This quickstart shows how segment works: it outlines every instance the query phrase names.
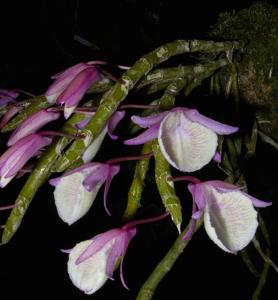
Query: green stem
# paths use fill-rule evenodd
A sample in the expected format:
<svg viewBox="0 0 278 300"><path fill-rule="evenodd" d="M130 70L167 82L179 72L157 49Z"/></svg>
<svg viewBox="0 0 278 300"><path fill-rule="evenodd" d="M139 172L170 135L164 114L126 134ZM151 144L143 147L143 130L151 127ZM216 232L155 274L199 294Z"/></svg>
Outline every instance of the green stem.
<svg viewBox="0 0 278 300"><path fill-rule="evenodd" d="M257 300L259 299L263 288L266 282L267 277L270 267L270 266L269 262L265 262L264 265L263 270L260 277L258 284L255 291L254 292L252 296L252 300ZM268 253L267 255L269 255Z"/></svg>
<svg viewBox="0 0 278 300"><path fill-rule="evenodd" d="M182 240L182 238L185 234L190 226L190 223L187 227L179 236L174 243L162 260L159 263L145 282L141 288L135 300L150 300L153 296L158 285L171 269L179 257L183 252L189 243L192 237L200 227L203 221L198 220L194 232L188 240Z"/></svg>
<svg viewBox="0 0 278 300"><path fill-rule="evenodd" d="M259 273L251 260L246 250L241 250L240 253L241 257L243 261L246 265L250 272L251 273L255 276L258 277L259 275Z"/></svg>
<svg viewBox="0 0 278 300"><path fill-rule="evenodd" d="M131 68L122 75L121 79L122 83L116 83L103 97L94 117L92 121L90 121L83 131L86 136L85 140L81 141L82 140L75 141L61 158L56 162L56 170L63 171L66 169L73 163L78 160L88 146L99 133L108 120L123 100L125 99L129 92L143 76L150 72L156 65L168 59L173 56L190 52L208 52L219 53L233 48L241 48L244 44L237 42L224 42L202 41L195 40L191 41L183 40L176 40L176 41L163 45L139 59Z"/></svg>
<svg viewBox="0 0 278 300"><path fill-rule="evenodd" d="M194 89L202 83L204 79L208 78L209 77L218 69L226 65L227 65L227 61L223 59L220 59L217 61L202 65L197 65L193 70L195 71L191 74L193 78L188 78L191 79L185 90L185 95L188 96L192 91Z"/></svg>
<svg viewBox="0 0 278 300"><path fill-rule="evenodd" d="M128 195L127 205L125 211L123 215L123 219L125 222L131 220L135 215L137 211L140 206L140 202L144 186L144 182L149 168L149 163L150 159L140 159L136 164L133 180L129 190ZM152 144L153 143L149 142L145 144L144 145L141 152L142 155L148 153L152 152Z"/></svg>
<svg viewBox="0 0 278 300"><path fill-rule="evenodd" d="M168 85L174 80L178 78L192 78L192 75L197 76L203 74L205 70L212 70L214 71L220 67L225 66L228 62L224 59L219 59L221 60L211 62L204 64L200 64L185 66L180 66L171 68L159 69L154 70L144 77L142 79L138 85L136 89L140 89L147 85L154 84L163 83L167 83Z"/></svg>
<svg viewBox="0 0 278 300"><path fill-rule="evenodd" d="M182 221L182 210L179 198L178 197L175 192L173 182L166 179L172 177L170 168L169 164L164 157L160 150L159 145L157 140L153 140L152 147L153 151L155 160L155 176L157 187L163 203L166 209L170 213L172 220L180 233L180 228Z"/></svg>

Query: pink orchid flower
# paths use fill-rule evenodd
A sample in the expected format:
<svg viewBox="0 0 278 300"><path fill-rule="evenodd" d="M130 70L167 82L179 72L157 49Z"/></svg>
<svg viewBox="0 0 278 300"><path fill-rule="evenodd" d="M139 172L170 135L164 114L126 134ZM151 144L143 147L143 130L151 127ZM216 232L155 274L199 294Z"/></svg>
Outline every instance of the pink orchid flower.
<svg viewBox="0 0 278 300"><path fill-rule="evenodd" d="M50 138L44 137L38 134L33 134L27 136L23 138L17 142L4 153L0 158L0 187L2 188L6 186L20 170L26 163L30 158L37 154L40 149L52 143Z"/></svg>
<svg viewBox="0 0 278 300"><path fill-rule="evenodd" d="M125 141L125 145L136 145L145 143L153 139L157 138L162 152L166 160L174 167L185 172L192 172L200 169L204 166L209 163L211 159L215 157L219 160L216 150L217 146L217 134L222 135L230 134L235 132L239 129L213 120L202 115L195 109L190 109L181 107L146 117L132 116L131 118L133 122L143 128L147 128L143 133L136 137Z"/></svg>
<svg viewBox="0 0 278 300"><path fill-rule="evenodd" d="M113 229L96 236L91 240L84 241L78 244L70 251L68 263L68 273L74 285L87 294L92 294L102 287L108 279L113 279L113 274L117 260L122 257L120 269L120 274L123 285L127 288L123 278L123 273L122 268L123 258L127 250L129 243L136 233L136 228L120 229Z"/></svg>
<svg viewBox="0 0 278 300"><path fill-rule="evenodd" d="M86 92L89 87L95 82L99 81L102 77L100 71L92 63L88 62L89 63L80 63L69 68L59 73L52 76L51 78L55 79L54 83L50 86L46 92L46 97L48 101L52 104L54 103L59 104L64 104L64 115L66 119L70 116Z"/></svg>
<svg viewBox="0 0 278 300"><path fill-rule="evenodd" d="M74 285L87 294L92 294L102 287L108 279L113 279L113 274L118 260L121 259L120 268L120 276L122 284L127 290L128 288L123 277L123 262L128 246L130 242L137 232L136 225L144 224L164 219L165 217L170 216L168 212L164 213L164 214L154 217L146 219L133 221L125 225L121 228L113 229L98 235L91 239L79 243L73 248L69 250L63 250L63 252L69 253L68 268L68 273Z"/></svg>
<svg viewBox="0 0 278 300"><path fill-rule="evenodd" d="M221 181L216 180L212 181L189 183L188 188L193 198L193 202L192 217L193 221L191 227L184 237L186 240L191 234L195 225L195 220L203 216L205 229L211 240L224 251L235 254L247 246L254 236L258 225L257 216L257 212L253 207L266 207L271 205L271 202L265 202L255 198L240 190L240 188L234 185Z"/></svg>
<svg viewBox="0 0 278 300"><path fill-rule="evenodd" d="M107 196L110 185L113 178L120 170L120 165L113 165L102 163L86 163L80 167L66 173L62 176L57 178L52 179L48 182L55 187L54 195L55 203L59 217L65 222L70 225L72 224L81 218L88 212L94 201L101 186L105 183L104 194L104 204L106 211L110 214L107 208L106 201L107 203Z"/></svg>

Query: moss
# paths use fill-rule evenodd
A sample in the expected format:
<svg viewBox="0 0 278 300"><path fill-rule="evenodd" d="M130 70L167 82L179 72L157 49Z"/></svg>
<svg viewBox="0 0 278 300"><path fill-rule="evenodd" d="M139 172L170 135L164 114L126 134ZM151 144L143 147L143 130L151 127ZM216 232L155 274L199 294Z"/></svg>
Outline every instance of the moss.
<svg viewBox="0 0 278 300"><path fill-rule="evenodd" d="M277 116L278 110L278 8L269 4L260 2L256 2L249 8L244 9L237 12L227 12L220 14L217 24L213 26L209 36L220 40L242 40L246 42L246 47L242 59L239 64L239 86L241 95L244 100L253 107L259 120L264 121L261 124L260 129L278 141L278 120Z"/></svg>

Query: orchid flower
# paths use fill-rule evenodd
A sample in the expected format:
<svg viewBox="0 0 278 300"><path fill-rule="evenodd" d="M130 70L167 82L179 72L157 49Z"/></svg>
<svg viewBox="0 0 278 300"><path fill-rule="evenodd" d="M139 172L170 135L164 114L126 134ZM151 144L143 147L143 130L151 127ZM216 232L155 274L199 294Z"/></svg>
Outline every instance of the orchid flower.
<svg viewBox="0 0 278 300"><path fill-rule="evenodd" d="M102 163L87 163L82 166L66 173L62 176L57 178L52 179L48 182L55 187L54 195L56 207L60 218L69 225L72 224L81 218L88 212L94 201L101 186L105 183L104 194L104 204L106 211L110 214L107 208L106 201L109 188L113 177L118 173L120 169L119 165L113 165Z"/></svg>
<svg viewBox="0 0 278 300"><path fill-rule="evenodd" d="M55 79L54 83L50 86L46 92L46 97L49 103L64 104L64 115L66 119L70 116L86 92L89 87L94 83L100 80L102 75L98 69L92 64L90 62L86 63L80 63L69 68L51 77L53 79Z"/></svg>
<svg viewBox="0 0 278 300"><path fill-rule="evenodd" d="M5 187L20 170L26 163L30 158L37 154L40 149L50 144L51 143L51 139L47 137L44 137L38 134L34 134L26 136L17 142L4 153L0 158L0 187Z"/></svg>
<svg viewBox="0 0 278 300"><path fill-rule="evenodd" d="M70 278L74 285L87 294L92 294L102 287L108 279L113 279L113 273L119 258L121 258L120 269L120 276L123 286L128 289L123 276L123 261L129 244L132 238L136 235L137 231L136 226L141 224L148 223L160 220L168 216L168 212L152 218L141 220L135 220L125 225L121 228L113 229L101 234L97 235L93 239L84 241L78 244L70 250L62 251L69 253L69 258L67 266Z"/></svg>
<svg viewBox="0 0 278 300"><path fill-rule="evenodd" d="M92 294L102 287L108 279L113 279L113 274L116 263L120 256L122 257L120 270L122 283L126 287L123 277L122 270L122 262L130 241L136 235L136 228L131 228L127 229L113 229L96 236L91 240L84 241L78 244L70 251L68 263L68 273L74 285L87 294Z"/></svg>
<svg viewBox="0 0 278 300"><path fill-rule="evenodd" d="M24 120L16 129L10 137L7 143L7 146L11 146L17 142L17 141L26 136L34 133L48 123L57 119L60 117L60 114L55 112L48 111L44 109L34 113Z"/></svg>
<svg viewBox="0 0 278 300"><path fill-rule="evenodd" d="M7 104L16 102L15 100L19 95L19 93L15 91L12 90L0 89L0 107L6 106Z"/></svg>
<svg viewBox="0 0 278 300"><path fill-rule="evenodd" d="M193 198L192 220L193 218L192 226L184 237L184 240L188 238L193 230L195 225L194 221L203 215L205 230L212 241L224 251L235 254L247 246L254 236L258 225L257 216L257 212L253 207L266 207L271 205L271 203L257 199L240 190L240 188L234 185L221 181L216 180L212 181L189 183L188 188Z"/></svg>
<svg viewBox="0 0 278 300"><path fill-rule="evenodd" d="M125 141L125 145L136 145L145 143L153 139L157 138L162 152L166 160L174 167L185 172L192 172L200 169L204 166L209 163L211 159L215 156L219 159L216 152L217 144L217 134L222 135L230 134L236 132L238 128L223 124L201 115L196 109L190 109L181 107L146 117L132 116L131 118L133 122L143 128L147 128L143 133L136 137Z"/></svg>

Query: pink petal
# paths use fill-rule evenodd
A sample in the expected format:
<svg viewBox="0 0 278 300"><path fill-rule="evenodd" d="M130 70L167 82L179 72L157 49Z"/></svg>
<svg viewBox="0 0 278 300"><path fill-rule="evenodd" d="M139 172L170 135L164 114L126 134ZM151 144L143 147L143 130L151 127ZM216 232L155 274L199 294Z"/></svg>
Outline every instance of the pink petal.
<svg viewBox="0 0 278 300"><path fill-rule="evenodd" d="M76 264L79 264L91 257L97 252L101 250L105 245L107 243L119 235L123 234L121 229L113 229L98 235L94 237L92 242L81 254L76 261Z"/></svg>
<svg viewBox="0 0 278 300"><path fill-rule="evenodd" d="M196 226L196 219L192 217L190 225L188 230L183 237L182 240L186 240L190 238ZM190 215L194 216L196 214L197 210L196 203L194 199L192 199L192 214Z"/></svg>
<svg viewBox="0 0 278 300"><path fill-rule="evenodd" d="M25 145L20 148L17 149L17 153L11 157L9 158L13 161L12 166L9 170L5 176L5 178L15 175L26 163L30 158L34 156L35 153L40 149L50 144L52 140L50 138L39 136L41 135L34 134L33 135L32 134L33 140L29 142ZM17 143L13 146L16 147ZM21 139L22 140L25 138Z"/></svg>
<svg viewBox="0 0 278 300"><path fill-rule="evenodd" d="M79 73L84 70L88 68L88 65L81 63L70 68L51 77L56 79L52 84L47 90L45 95L49 103L55 103L55 102L59 96L69 85L77 75Z"/></svg>
<svg viewBox="0 0 278 300"><path fill-rule="evenodd" d="M107 259L106 270L106 274L109 279L113 279L113 275L115 267L115 265L119 257L123 254L125 247L125 239L126 233L125 231L121 231L123 232L117 236L114 244L109 254Z"/></svg>
<svg viewBox="0 0 278 300"><path fill-rule="evenodd" d="M214 156L213 159L215 162L220 163L221 163L221 154L217 151Z"/></svg>
<svg viewBox="0 0 278 300"><path fill-rule="evenodd" d="M156 138L157 138L160 124L155 124L136 137L125 141L124 142L125 145L138 145L143 144Z"/></svg>
<svg viewBox="0 0 278 300"><path fill-rule="evenodd" d="M84 187L89 191L92 191L94 187L98 185L99 183L103 184L107 179L109 172L109 170L110 166L108 165L99 163L99 165L93 172L89 174L83 182Z"/></svg>
<svg viewBox="0 0 278 300"><path fill-rule="evenodd" d="M0 97L3 96L7 96L12 98L15 99L19 96L19 93L15 91L11 90L4 89L0 89Z"/></svg>
<svg viewBox="0 0 278 300"><path fill-rule="evenodd" d="M194 201L198 207L201 212L203 212L205 207L206 201L202 188L202 183L198 184L192 184L192 183L188 185L188 189L192 196Z"/></svg>
<svg viewBox="0 0 278 300"><path fill-rule="evenodd" d="M132 116L131 118L132 122L143 128L148 128L156 124L161 122L162 120L169 112L165 111L167 112L164 112L157 114L145 117L135 116L137 115Z"/></svg>
<svg viewBox="0 0 278 300"><path fill-rule="evenodd" d="M116 111L111 117L108 122L108 133L111 139L116 140L114 139L118 139L118 136L114 135L113 134L114 129L116 128L119 122L123 119L125 115L125 111Z"/></svg>
<svg viewBox="0 0 278 300"><path fill-rule="evenodd" d="M210 129L216 133L220 135L224 135L231 134L237 131L238 131L238 127L235 127L224 124L213 120L201 114L195 109L191 109L187 111L184 111L184 113L188 119L189 119L193 122L195 122L199 123L204 126Z"/></svg>
<svg viewBox="0 0 278 300"><path fill-rule="evenodd" d="M79 63L77 64L72 66L62 71L51 76L51 79L56 79L58 78L63 79L71 77L72 80L77 74L89 66L88 65L87 63Z"/></svg>
<svg viewBox="0 0 278 300"><path fill-rule="evenodd" d="M0 125L0 129L4 127L9 121L12 118L20 111L24 108L23 107L17 106L12 106L4 115L1 120Z"/></svg>
<svg viewBox="0 0 278 300"><path fill-rule="evenodd" d="M15 99L9 96L7 96L1 97L0 95L0 107L4 106L10 103L18 103L14 100Z"/></svg>
<svg viewBox="0 0 278 300"><path fill-rule="evenodd" d="M253 206L258 207L267 207L273 204L271 203L273 202L266 202L258 199L254 197L249 195L249 194L242 192L242 193L250 199L253 205Z"/></svg>
<svg viewBox="0 0 278 300"><path fill-rule="evenodd" d="M59 182L62 177L68 176L74 173L84 171L82 170L91 169L89 168L95 169L95 167L100 163L94 163L88 162L90 163L86 163L79 167L69 171L65 173L61 176L54 178L50 179L49 182L52 186L56 186Z"/></svg>
<svg viewBox="0 0 278 300"><path fill-rule="evenodd" d="M130 242L132 238L136 235L137 231L137 229L135 228L130 228L125 236L125 239L124 250L122 254L122 257L120 265L120 278L123 286L128 290L130 290L129 289L125 282L123 274L123 265L126 252L128 248Z"/></svg>
<svg viewBox="0 0 278 300"><path fill-rule="evenodd" d="M111 214L107 207L107 196L112 180L116 174L120 171L120 166L118 165L114 165L110 166L107 177L105 182L104 195L104 205L105 209L108 214L108 215L112 215Z"/></svg>
<svg viewBox="0 0 278 300"><path fill-rule="evenodd" d="M60 117L60 113L50 112L45 110L41 110L41 111L35 113L30 116L21 123L16 129L10 137L7 143L7 146L10 146L16 143L17 141L26 136L34 133L48 123L52 121L56 120Z"/></svg>
<svg viewBox="0 0 278 300"><path fill-rule="evenodd" d="M85 120L80 121L74 125L76 128L81 130L82 129L90 122L93 116L89 116L84 119Z"/></svg>
<svg viewBox="0 0 278 300"><path fill-rule="evenodd" d="M92 83L97 81L101 78L100 77L98 70L93 67L88 67L79 73L78 73L59 96L56 101L57 104L62 104L67 103L68 108L69 107L76 106L79 102L87 90L92 84Z"/></svg>

